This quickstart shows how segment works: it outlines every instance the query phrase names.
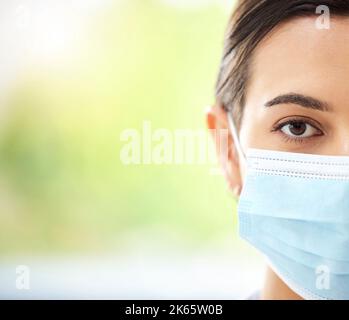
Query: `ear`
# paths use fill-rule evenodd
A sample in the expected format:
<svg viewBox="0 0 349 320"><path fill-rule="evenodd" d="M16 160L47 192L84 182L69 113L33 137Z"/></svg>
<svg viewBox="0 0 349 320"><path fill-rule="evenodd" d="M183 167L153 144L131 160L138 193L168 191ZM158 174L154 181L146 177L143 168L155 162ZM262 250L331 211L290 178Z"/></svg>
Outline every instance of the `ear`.
<svg viewBox="0 0 349 320"><path fill-rule="evenodd" d="M235 147L233 139L231 133L229 129L228 120L226 111L220 106L213 106L208 108L206 112L206 119L208 128L212 134L216 148L217 155L230 189L231 189L235 196L239 196L241 191L242 185L241 172L239 162L239 157ZM228 140L223 142L222 139Z"/></svg>

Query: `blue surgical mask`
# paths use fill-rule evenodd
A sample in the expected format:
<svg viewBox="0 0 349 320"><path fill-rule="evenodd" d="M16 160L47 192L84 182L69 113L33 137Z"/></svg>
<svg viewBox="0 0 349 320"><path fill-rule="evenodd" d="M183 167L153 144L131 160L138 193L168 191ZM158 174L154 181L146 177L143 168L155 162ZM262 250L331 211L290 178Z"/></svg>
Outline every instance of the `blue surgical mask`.
<svg viewBox="0 0 349 320"><path fill-rule="evenodd" d="M295 292L306 299L349 299L349 156L328 156L253 149L248 149L245 155L239 146L241 156L246 160L246 174L238 205L239 225L240 236L246 240L266 256L270 266L283 281ZM235 144L239 144L235 128L230 118L230 124L233 134Z"/></svg>

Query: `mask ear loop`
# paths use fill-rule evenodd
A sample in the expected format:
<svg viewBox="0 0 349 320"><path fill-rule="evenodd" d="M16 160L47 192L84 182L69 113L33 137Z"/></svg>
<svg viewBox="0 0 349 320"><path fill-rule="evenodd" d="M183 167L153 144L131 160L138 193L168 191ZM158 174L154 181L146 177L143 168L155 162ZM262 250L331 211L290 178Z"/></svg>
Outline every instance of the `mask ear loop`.
<svg viewBox="0 0 349 320"><path fill-rule="evenodd" d="M235 147L240 157L246 161L246 156L243 150L240 142L238 133L234 122L233 117L231 112L228 112L228 122L229 126L234 142Z"/></svg>
<svg viewBox="0 0 349 320"><path fill-rule="evenodd" d="M228 125L233 138L234 144L234 146L238 154L239 158L239 163L241 158L244 166L248 165L247 164L247 159L245 154L242 148L239 138L238 132L234 122L233 116L231 112L228 112L227 117L228 115ZM235 192L234 190L235 198L236 199L238 199L242 187L240 186L239 185L239 190ZM229 150L231 150L231 146L229 146Z"/></svg>

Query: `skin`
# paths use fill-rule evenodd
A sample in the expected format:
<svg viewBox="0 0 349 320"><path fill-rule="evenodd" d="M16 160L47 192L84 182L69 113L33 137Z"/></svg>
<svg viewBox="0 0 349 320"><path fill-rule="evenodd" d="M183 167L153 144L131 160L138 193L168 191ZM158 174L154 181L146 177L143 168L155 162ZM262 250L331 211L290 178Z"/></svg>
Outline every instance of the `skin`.
<svg viewBox="0 0 349 320"><path fill-rule="evenodd" d="M280 24L260 43L253 54L241 128L239 135L242 149L254 148L293 152L327 155L349 155L349 17L331 17L331 29L316 29L315 17L302 17ZM245 169L241 158L235 148L235 143L230 135L229 140L230 148L229 157L219 156L227 181L234 194L238 197L244 181ZM268 267L261 295L262 299L301 299ZM219 105L215 105L207 112L207 122L209 129L228 129L227 113ZM217 146L217 152L222 153ZM286 122L292 120L291 124Z"/></svg>

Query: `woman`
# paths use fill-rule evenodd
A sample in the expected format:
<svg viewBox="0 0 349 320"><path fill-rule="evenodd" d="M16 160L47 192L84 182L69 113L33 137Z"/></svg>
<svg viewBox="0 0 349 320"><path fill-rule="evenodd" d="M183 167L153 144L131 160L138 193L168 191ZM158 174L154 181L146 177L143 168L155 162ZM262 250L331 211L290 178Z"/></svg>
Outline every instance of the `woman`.
<svg viewBox="0 0 349 320"><path fill-rule="evenodd" d="M206 115L209 129L230 130L228 157L224 157L224 151L217 147L222 166L229 184L235 195L240 198L238 207L240 235L254 246L268 259L268 269L263 288L259 294L259 299L349 299L349 0L306 1L246 0L238 3L228 27L216 91L216 102Z"/></svg>

